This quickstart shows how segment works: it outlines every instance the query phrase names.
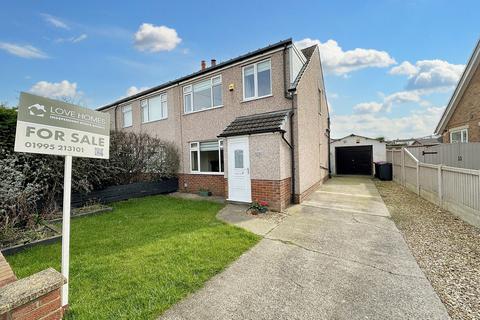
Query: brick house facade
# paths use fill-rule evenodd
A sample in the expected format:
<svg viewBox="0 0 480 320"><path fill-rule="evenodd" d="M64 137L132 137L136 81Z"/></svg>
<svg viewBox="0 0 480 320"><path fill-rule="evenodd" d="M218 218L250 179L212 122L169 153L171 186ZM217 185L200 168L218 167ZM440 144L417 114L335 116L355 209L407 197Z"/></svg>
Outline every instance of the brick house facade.
<svg viewBox="0 0 480 320"><path fill-rule="evenodd" d="M480 62L480 41L479 41L451 98L448 105L439 122L435 131L436 134L442 135L444 143L461 142L480 142L480 70L479 66Z"/></svg>

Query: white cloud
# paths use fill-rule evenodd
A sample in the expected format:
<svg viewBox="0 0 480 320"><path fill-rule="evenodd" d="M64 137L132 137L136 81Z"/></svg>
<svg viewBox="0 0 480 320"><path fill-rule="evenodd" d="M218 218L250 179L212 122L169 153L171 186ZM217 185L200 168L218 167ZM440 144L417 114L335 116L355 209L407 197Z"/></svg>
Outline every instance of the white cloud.
<svg viewBox="0 0 480 320"><path fill-rule="evenodd" d="M389 66L397 62L385 51L381 51L373 49L368 49L358 48L351 50L344 51L338 44L337 42L331 39L323 43L316 39L305 38L294 43L300 48L303 48L315 45L319 46L323 66L326 72L338 75L348 74L350 72L366 68L381 68Z"/></svg>
<svg viewBox="0 0 480 320"><path fill-rule="evenodd" d="M355 112L360 113L371 113L378 112L382 110L382 104L377 102L363 102L365 103L360 103L354 106L353 108Z"/></svg>
<svg viewBox="0 0 480 320"><path fill-rule="evenodd" d="M51 25L55 27L64 29L69 30L70 28L67 24L60 19L56 17L49 14L41 14L41 15L44 19L47 22Z"/></svg>
<svg viewBox="0 0 480 320"><path fill-rule="evenodd" d="M337 93L332 92L332 93L327 92L327 95L328 99L337 99L339 98L339 94Z"/></svg>
<svg viewBox="0 0 480 320"><path fill-rule="evenodd" d="M396 75L407 75L409 80L405 89L412 90L416 90L439 91L455 87L463 71L465 66L460 64L452 64L443 60L436 59L434 60L423 60L417 61L414 65L407 61L404 62L398 66L391 69L389 73Z"/></svg>
<svg viewBox="0 0 480 320"><path fill-rule="evenodd" d="M44 81L38 82L31 87L29 91L34 94L51 98L66 98L73 99L78 98L83 94L77 91L77 83L72 83L67 80L63 80L63 81L55 83Z"/></svg>
<svg viewBox="0 0 480 320"><path fill-rule="evenodd" d="M30 45L21 45L12 43L0 42L0 49L5 51L11 54L24 58L29 58L41 59L48 58L47 54L46 54L42 51Z"/></svg>
<svg viewBox="0 0 480 320"><path fill-rule="evenodd" d="M137 88L136 86L132 86L128 88L126 92L126 97L134 95L143 91L149 89L149 87L143 87Z"/></svg>
<svg viewBox="0 0 480 320"><path fill-rule="evenodd" d="M354 106L353 109L356 113L374 113L382 111L390 112L393 105L399 104L410 103L418 103L426 107L426 101L422 100L421 96L422 92L417 90L412 91L404 91L396 92L384 97L382 102L366 102L360 103Z"/></svg>
<svg viewBox="0 0 480 320"><path fill-rule="evenodd" d="M147 23L143 23L135 34L134 37L134 43L136 48L140 51L156 52L165 51L170 51L174 49L182 40L178 35L175 29L164 26L155 26L152 24Z"/></svg>
<svg viewBox="0 0 480 320"><path fill-rule="evenodd" d="M418 72L418 70L414 65L407 61L404 61L399 65L392 68L389 72L390 74L395 75L403 75L412 76Z"/></svg>
<svg viewBox="0 0 480 320"><path fill-rule="evenodd" d="M87 34L82 34L76 37L64 38L59 38L55 40L55 42L62 43L62 42L66 42L77 43L82 41L88 38Z"/></svg>
<svg viewBox="0 0 480 320"><path fill-rule="evenodd" d="M401 92L396 92L385 97L384 100L383 105L383 109L387 111L390 111L393 105L396 104L400 104L412 102L416 102L418 103L422 102L421 96L421 92L415 91L399 91Z"/></svg>
<svg viewBox="0 0 480 320"><path fill-rule="evenodd" d="M378 137L382 136L389 139L398 138L407 138L423 136L432 134L445 107L431 107L429 108L410 112L407 116L394 118L371 113L365 114L340 115L332 117L332 137L341 137L353 133L373 137Z"/></svg>

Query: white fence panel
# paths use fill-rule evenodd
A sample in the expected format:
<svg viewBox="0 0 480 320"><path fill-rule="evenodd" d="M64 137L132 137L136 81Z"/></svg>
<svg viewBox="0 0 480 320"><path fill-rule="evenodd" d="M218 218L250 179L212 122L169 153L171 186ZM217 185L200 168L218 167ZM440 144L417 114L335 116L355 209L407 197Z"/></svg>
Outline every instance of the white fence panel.
<svg viewBox="0 0 480 320"><path fill-rule="evenodd" d="M435 146L425 147L419 147L411 146L407 148L420 162L432 164L441 164L453 167L473 169L480 169L480 143L457 143L453 144L440 144Z"/></svg>
<svg viewBox="0 0 480 320"><path fill-rule="evenodd" d="M406 187L426 199L436 204L458 216L470 224L480 227L480 170L466 169L447 166L440 164L430 164L419 161L413 154L419 154L420 147L416 150L409 150L405 149L399 150L387 150L387 159L391 160L393 171L393 177L394 181Z"/></svg>

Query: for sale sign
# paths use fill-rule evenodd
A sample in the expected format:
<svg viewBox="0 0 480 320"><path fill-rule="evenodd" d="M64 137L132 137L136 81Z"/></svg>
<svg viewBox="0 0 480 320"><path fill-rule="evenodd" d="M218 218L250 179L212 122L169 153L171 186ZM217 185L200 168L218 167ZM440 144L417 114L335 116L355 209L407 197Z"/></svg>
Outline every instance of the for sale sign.
<svg viewBox="0 0 480 320"><path fill-rule="evenodd" d="M80 107L75 105L22 92L20 96L20 103L18 109L15 145L14 151L21 152L60 155L67 155L77 157L100 158L109 159L109 144L110 118L108 113L104 113Z"/></svg>

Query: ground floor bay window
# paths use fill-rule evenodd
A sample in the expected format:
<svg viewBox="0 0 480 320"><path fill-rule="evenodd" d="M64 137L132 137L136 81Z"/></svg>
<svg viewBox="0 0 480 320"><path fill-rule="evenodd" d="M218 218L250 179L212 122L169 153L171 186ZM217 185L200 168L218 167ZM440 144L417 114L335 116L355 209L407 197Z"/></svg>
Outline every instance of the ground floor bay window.
<svg viewBox="0 0 480 320"><path fill-rule="evenodd" d="M213 140L215 141L193 142L190 143L190 164L192 173L224 173L224 161L223 140Z"/></svg>

